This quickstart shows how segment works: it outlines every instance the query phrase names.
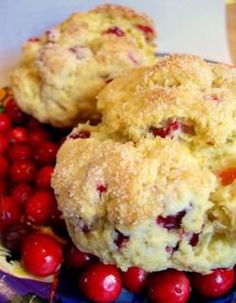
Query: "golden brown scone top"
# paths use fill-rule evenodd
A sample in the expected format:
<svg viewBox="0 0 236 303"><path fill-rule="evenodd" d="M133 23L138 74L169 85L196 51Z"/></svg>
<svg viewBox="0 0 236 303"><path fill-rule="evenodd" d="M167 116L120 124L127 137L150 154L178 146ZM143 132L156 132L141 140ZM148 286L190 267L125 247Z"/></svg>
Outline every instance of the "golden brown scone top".
<svg viewBox="0 0 236 303"><path fill-rule="evenodd" d="M236 102L236 68L231 67L221 64L208 63L198 57L189 55L173 55L162 59L153 67L145 67L132 71L125 77L121 77L115 80L106 87L98 96L98 107L103 115L103 120L111 133L117 133L130 139L136 141L155 135L175 137L197 144L219 145L231 140L235 137Z"/></svg>
<svg viewBox="0 0 236 303"><path fill-rule="evenodd" d="M56 27L45 32L42 37L29 39L24 45L20 64L12 74L12 86L18 105L26 112L36 117L39 121L61 127L73 126L80 120L91 119L98 114L95 96L109 81L131 68L135 68L139 66L153 64L156 60L154 39L156 35L152 21L146 16L129 8L117 5L103 5L87 12L78 12Z"/></svg>
<svg viewBox="0 0 236 303"><path fill-rule="evenodd" d="M153 139L145 139L137 145L131 142L122 142L106 137L105 128L95 128L85 125L78 127L63 145L58 154L53 180L53 186L61 209L66 218L80 216L87 224L91 224L102 218L113 224L127 226L139 223L148 218L156 218L160 213L164 216L193 207L202 216L202 211L210 205L207 199L210 189L215 185L215 178L211 173L201 169L186 148L177 142L171 140ZM90 138L80 139L75 137L82 131L90 131ZM199 229L202 223L196 223Z"/></svg>

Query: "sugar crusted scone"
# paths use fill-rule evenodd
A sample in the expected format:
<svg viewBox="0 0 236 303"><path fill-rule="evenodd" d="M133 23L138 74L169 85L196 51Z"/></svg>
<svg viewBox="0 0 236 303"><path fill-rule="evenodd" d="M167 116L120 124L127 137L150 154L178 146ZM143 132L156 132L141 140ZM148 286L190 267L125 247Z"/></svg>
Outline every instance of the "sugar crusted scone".
<svg viewBox="0 0 236 303"><path fill-rule="evenodd" d="M75 129L60 149L53 178L53 185L60 208L63 213L71 236L77 246L83 250L96 254L105 262L114 263L124 270L131 266L139 266L149 271L161 270L167 268L207 273L213 268L233 266L236 262L235 219L235 182L228 184L222 181L222 170L236 166L235 119L235 69L222 65L208 63L197 57L185 55L175 55L162 59L155 67L141 68L113 81L98 95L98 106L103 115L103 121L98 127L92 127L86 124Z"/></svg>
<svg viewBox="0 0 236 303"><path fill-rule="evenodd" d="M45 33L41 38L30 39L24 45L20 64L13 72L11 77L14 94L18 105L26 112L36 117L39 121L61 127L73 126L80 120L93 119L98 115L95 96L110 80L131 68L135 68L139 66L152 64L156 61L154 40L156 35L153 23L147 16L132 9L123 6L106 4L84 13L78 12L61 24Z"/></svg>
<svg viewBox="0 0 236 303"><path fill-rule="evenodd" d="M165 137L175 137L182 141L189 142L191 147L208 146L221 146L227 142L235 141L236 129L235 125L236 117L236 68L232 68L222 64L207 63L199 57L187 55L173 55L162 59L154 67L146 67L131 71L127 77L121 77L112 83L98 95L98 107L103 115L103 121L108 127L108 131L122 136L126 136L128 140L138 141L144 138L156 136Z"/></svg>
<svg viewBox="0 0 236 303"><path fill-rule="evenodd" d="M207 219L206 212L212 204L209 200L209 196L215 185L215 176L209 172L200 168L197 161L193 158L188 150L176 141L159 139L155 140L145 139L136 145L131 142L122 142L106 137L102 128L90 129L87 126L86 130L77 129L65 142L59 152L53 180L53 184L59 207L63 213L71 236L74 241L81 249L97 255L106 263L115 263L124 270L131 266L139 266L149 271L159 270L171 267L187 270L205 271L209 269L205 259L209 258L217 266L221 265L220 257L214 258L213 252L209 250L202 257L197 256L201 249L201 244L195 247L196 238L200 237L200 244L212 231ZM76 134L80 137L89 130L91 138L77 139Z"/></svg>

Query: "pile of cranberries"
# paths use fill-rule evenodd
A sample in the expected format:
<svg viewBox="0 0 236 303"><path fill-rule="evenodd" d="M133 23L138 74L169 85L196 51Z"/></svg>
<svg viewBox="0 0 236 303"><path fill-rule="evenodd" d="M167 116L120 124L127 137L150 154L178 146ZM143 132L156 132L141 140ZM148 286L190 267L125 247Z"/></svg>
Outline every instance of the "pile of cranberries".
<svg viewBox="0 0 236 303"><path fill-rule="evenodd" d="M95 256L80 251L73 245L68 236L50 184L51 177L55 163L56 153L68 130L57 130L41 124L32 118L24 114L17 106L13 98L10 98L0 113L0 232L2 244L10 250L12 256L20 261L24 269L29 273L39 277L44 277L58 273L62 264L71 272L75 273L76 287L79 293L94 302L113 302L119 297L122 287L136 294L142 293L146 294L151 302L162 303L182 303L187 302L192 288L200 295L205 297L214 298L225 295L233 286L235 279L234 269L218 269L207 275L203 275L195 273L188 274L174 270L169 270L149 274L139 267L131 267L125 272L121 272L115 265L105 265L99 262ZM89 137L84 135L81 139Z"/></svg>

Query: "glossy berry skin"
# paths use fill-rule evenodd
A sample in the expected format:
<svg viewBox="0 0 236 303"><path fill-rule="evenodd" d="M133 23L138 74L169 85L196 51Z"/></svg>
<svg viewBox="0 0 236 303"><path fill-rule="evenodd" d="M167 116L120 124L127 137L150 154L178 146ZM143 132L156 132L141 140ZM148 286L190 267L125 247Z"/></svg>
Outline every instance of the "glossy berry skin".
<svg viewBox="0 0 236 303"><path fill-rule="evenodd" d="M5 177L8 171L9 164L8 163L7 159L3 156L0 154L0 177Z"/></svg>
<svg viewBox="0 0 236 303"><path fill-rule="evenodd" d="M190 293L190 283L188 277L184 272L180 272L175 270L166 270L166 271L154 273L150 278L148 285L148 297L151 302L158 303L187 303Z"/></svg>
<svg viewBox="0 0 236 303"><path fill-rule="evenodd" d="M11 166L10 165L9 173L10 177L13 182L28 182L32 181L35 177L36 173L36 167L34 163L32 161L28 160L23 160L19 161L13 162Z"/></svg>
<svg viewBox="0 0 236 303"><path fill-rule="evenodd" d="M6 132L10 130L11 126L11 121L9 117L4 113L1 113L0 116L0 131L2 132Z"/></svg>
<svg viewBox="0 0 236 303"><path fill-rule="evenodd" d="M122 283L125 288L131 292L138 294L139 293L144 289L146 280L146 272L142 269L138 267L130 267L126 272L122 272L121 276L122 278Z"/></svg>
<svg viewBox="0 0 236 303"><path fill-rule="evenodd" d="M24 160L28 160L32 158L32 151L31 147L27 144L23 143L16 143L10 147L8 155L12 162L13 161Z"/></svg>
<svg viewBox="0 0 236 303"><path fill-rule="evenodd" d="M55 239L48 235L40 233L34 233L29 235L24 239L22 247L22 263L23 267L27 272L40 277L44 277L48 276L57 272L63 260L62 250L61 246Z"/></svg>
<svg viewBox="0 0 236 303"><path fill-rule="evenodd" d="M0 154L2 154L6 152L8 148L8 144L9 144L8 138L6 134L2 132L0 132Z"/></svg>
<svg viewBox="0 0 236 303"><path fill-rule="evenodd" d="M36 151L35 152L35 160L41 164L42 165L49 165L54 163L56 158L56 154L58 149L58 145L54 143L50 142L41 142L43 143L39 146L38 146Z"/></svg>
<svg viewBox="0 0 236 303"><path fill-rule="evenodd" d="M18 127L12 128L10 132L9 133L9 139L10 143L26 143L28 140L28 130L26 128L19 126Z"/></svg>
<svg viewBox="0 0 236 303"><path fill-rule="evenodd" d="M120 275L118 270L115 266L111 265L106 265L99 263L97 263L90 266L81 276L79 280L79 288L82 293L90 300L94 302L100 302L107 303L115 301L118 297L120 293L122 288Z"/></svg>
<svg viewBox="0 0 236 303"><path fill-rule="evenodd" d="M2 196L0 196L0 232L2 232L7 228L19 222L21 218L21 213L20 209L12 197Z"/></svg>
<svg viewBox="0 0 236 303"><path fill-rule="evenodd" d="M4 231L1 236L2 244L8 249L12 252L15 253L20 254L23 240L24 240L25 236L31 233L32 233L33 229L28 225L24 223L18 222L20 223L17 223L4 230Z"/></svg>
<svg viewBox="0 0 236 303"><path fill-rule="evenodd" d="M65 255L65 263L68 268L74 270L78 270L82 269L92 262L93 261L95 257L93 255L86 253L83 252L76 248L74 244L70 243L71 244L67 247Z"/></svg>
<svg viewBox="0 0 236 303"><path fill-rule="evenodd" d="M25 203L30 197L33 193L33 190L31 186L27 183L21 182L23 183L19 183L14 186L11 192L13 199L14 197L15 202L19 204L21 206L23 206Z"/></svg>
<svg viewBox="0 0 236 303"><path fill-rule="evenodd" d="M11 120L15 123L23 123L27 118L27 116L22 112L13 99L10 99L7 103L5 109L6 113Z"/></svg>
<svg viewBox="0 0 236 303"><path fill-rule="evenodd" d="M52 216L56 202L53 193L52 193L48 191L38 191L33 194L26 202L25 207L25 214L26 220L36 225L41 225L48 224Z"/></svg>
<svg viewBox="0 0 236 303"><path fill-rule="evenodd" d="M34 128L36 129L32 129L29 133L29 143L33 146L41 144L43 142L48 141L50 140L50 136L48 132L45 129L41 128Z"/></svg>
<svg viewBox="0 0 236 303"><path fill-rule="evenodd" d="M51 177L54 169L53 166L46 166L42 168L41 168L38 172L36 176L36 187L40 189L49 189L51 186Z"/></svg>
<svg viewBox="0 0 236 303"><path fill-rule="evenodd" d="M202 275L198 273L193 273L191 276L191 282L193 287L201 296L209 298L217 298L222 296L228 293L233 286L235 281L235 274L233 269L215 269L213 272L207 275Z"/></svg>

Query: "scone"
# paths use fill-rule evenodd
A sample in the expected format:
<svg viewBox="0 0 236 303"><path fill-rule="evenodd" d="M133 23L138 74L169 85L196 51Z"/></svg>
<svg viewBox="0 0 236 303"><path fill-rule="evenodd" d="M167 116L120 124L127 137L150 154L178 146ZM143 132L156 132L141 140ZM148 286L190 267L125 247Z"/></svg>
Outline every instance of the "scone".
<svg viewBox="0 0 236 303"><path fill-rule="evenodd" d="M235 184L222 184L221 172L227 171L236 167L236 68L220 64L208 63L198 57L186 55L174 55L160 60L154 67L143 68L129 73L129 83L125 77L117 79L115 83L111 83L98 97L98 108L103 114L103 122L107 127L107 131L112 135L124 136L128 140L137 142L146 138L171 138L178 141L187 146L198 160L202 167L207 168L216 175L219 187L212 197L215 206L213 213L219 224L218 228L226 229L235 235L236 223Z"/></svg>
<svg viewBox="0 0 236 303"><path fill-rule="evenodd" d="M162 59L155 67L143 67L129 72L110 83L98 96L98 107L104 117L102 123L96 127L86 124L78 126L67 139L59 151L52 183L60 208L63 213L70 234L75 244L81 249L96 255L105 263L116 263L123 271L132 266L139 266L148 271L155 271L169 268L206 273L215 268L233 266L236 262L236 243L232 217L236 214L229 212L235 209L233 196L236 190L226 189L226 185L222 180L222 171L232 160L235 153L236 92L235 69L221 65L208 63L197 57L186 55L175 55ZM229 223L227 215L232 219Z"/></svg>
<svg viewBox="0 0 236 303"><path fill-rule="evenodd" d="M61 24L45 33L42 37L29 39L24 45L20 64L13 72L11 77L12 85L16 101L23 111L33 116L43 123L49 123L58 127L67 127L75 125L79 121L96 118L99 114L96 108L96 95L104 86L126 70L144 65L151 65L156 61L155 52L156 48L154 42L156 35L153 23L146 15L124 6L106 4L84 13L78 12Z"/></svg>

